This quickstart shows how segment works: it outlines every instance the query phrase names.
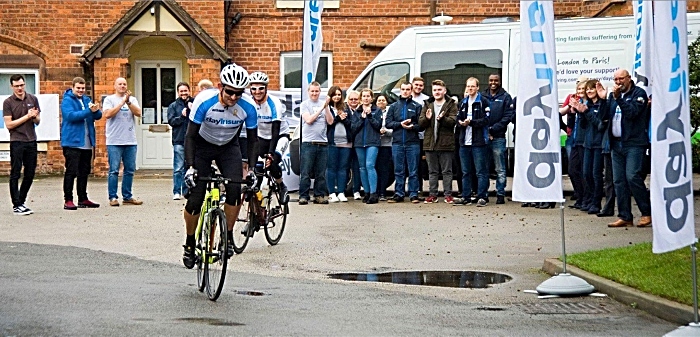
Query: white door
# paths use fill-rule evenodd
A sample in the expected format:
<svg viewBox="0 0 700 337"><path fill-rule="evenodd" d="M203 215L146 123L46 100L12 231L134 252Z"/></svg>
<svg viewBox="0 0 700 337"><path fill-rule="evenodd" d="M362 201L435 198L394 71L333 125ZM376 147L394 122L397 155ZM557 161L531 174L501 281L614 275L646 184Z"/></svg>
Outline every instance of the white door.
<svg viewBox="0 0 700 337"><path fill-rule="evenodd" d="M136 61L135 86L135 93L142 107L142 115L139 127L137 129L138 150L137 167L144 169L163 169L172 168L173 158L170 127L167 120L167 108L177 97L176 86L181 80L181 63L176 61Z"/></svg>

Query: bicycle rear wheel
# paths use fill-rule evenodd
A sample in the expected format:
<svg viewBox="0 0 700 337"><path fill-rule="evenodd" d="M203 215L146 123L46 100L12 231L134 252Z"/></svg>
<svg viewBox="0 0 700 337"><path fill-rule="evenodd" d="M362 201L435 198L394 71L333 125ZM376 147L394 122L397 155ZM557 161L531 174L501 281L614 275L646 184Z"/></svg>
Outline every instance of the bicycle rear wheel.
<svg viewBox="0 0 700 337"><path fill-rule="evenodd" d="M215 301L219 296L223 287L226 274L227 260L227 229L225 213L219 208L214 208L210 213L209 223L206 225L211 229L208 237L209 242L205 260L207 274L206 291L210 300Z"/></svg>
<svg viewBox="0 0 700 337"><path fill-rule="evenodd" d="M264 228L265 235L267 242L271 245L276 245L280 240L285 228L287 216L289 212L288 203L283 204L280 200L279 190L270 193L270 199L266 207L266 222Z"/></svg>
<svg viewBox="0 0 700 337"><path fill-rule="evenodd" d="M244 250L248 242L249 238L248 231L253 225L249 225L252 212L250 201L246 200L245 194L241 199L241 208L239 212L238 216L234 224L233 231L233 236L232 240L233 245L233 249L236 254L241 254Z"/></svg>

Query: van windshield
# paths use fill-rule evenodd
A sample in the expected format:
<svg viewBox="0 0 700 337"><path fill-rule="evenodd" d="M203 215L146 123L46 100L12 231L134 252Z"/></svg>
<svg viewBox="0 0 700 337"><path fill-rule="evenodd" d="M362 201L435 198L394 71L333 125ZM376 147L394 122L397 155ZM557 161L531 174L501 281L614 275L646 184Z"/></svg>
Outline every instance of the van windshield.
<svg viewBox="0 0 700 337"><path fill-rule="evenodd" d="M389 104L390 104L398 100L401 82L402 83L409 80L410 67L408 63L403 62L403 63L384 64L376 67L366 74L364 78L359 83L355 90L361 90L365 88L371 88L376 96L380 94L385 95Z"/></svg>
<svg viewBox="0 0 700 337"><path fill-rule="evenodd" d="M436 79L440 79L446 83L449 96L457 96L462 99L466 81L470 77L475 77L479 80L480 86L480 92L484 90L488 84L488 79L491 74L497 74L502 77L503 51L496 49L486 50L448 51L440 52L428 52L421 55L421 75L425 80L425 93L430 96L432 92L431 82Z"/></svg>

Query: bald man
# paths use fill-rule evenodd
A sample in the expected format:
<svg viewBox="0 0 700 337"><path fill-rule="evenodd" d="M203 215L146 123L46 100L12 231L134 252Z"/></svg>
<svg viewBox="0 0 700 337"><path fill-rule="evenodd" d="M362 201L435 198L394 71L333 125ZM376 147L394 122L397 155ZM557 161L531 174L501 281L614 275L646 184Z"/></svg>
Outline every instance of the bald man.
<svg viewBox="0 0 700 337"><path fill-rule="evenodd" d="M132 185L136 164L137 146L135 117L141 117L142 112L137 100L128 89L126 79L121 77L116 79L114 84L115 94L106 97L103 106L103 117L107 118L106 127L106 142L108 153L109 172L108 177L108 194L110 206L120 206L117 193L120 164L123 163L124 167L122 181L122 200L123 204L140 205L144 202L134 198L132 194Z"/></svg>
<svg viewBox="0 0 700 337"><path fill-rule="evenodd" d="M618 206L618 220L607 225L611 227L622 227L633 226L633 218L631 210L631 197L635 197L641 216L636 227L646 227L652 225L650 195L645 185L642 164L645 152L649 143L648 132L649 122L648 97L644 89L635 85L626 69L619 69L614 74L614 85L608 96L609 118L607 132L612 156L613 178ZM604 91L599 90L599 96L604 98Z"/></svg>

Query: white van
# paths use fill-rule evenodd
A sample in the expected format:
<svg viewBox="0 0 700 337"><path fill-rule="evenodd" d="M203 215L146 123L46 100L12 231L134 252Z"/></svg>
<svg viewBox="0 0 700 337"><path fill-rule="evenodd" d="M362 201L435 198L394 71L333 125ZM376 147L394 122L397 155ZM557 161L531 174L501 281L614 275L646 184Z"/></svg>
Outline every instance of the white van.
<svg viewBox="0 0 700 337"><path fill-rule="evenodd" d="M513 97L517 97L518 69L520 42L520 22L479 24L418 26L406 29L381 51L353 83L350 88L357 90L369 87L377 94L382 93L388 95L390 100L395 99L401 83L420 75L425 81L425 93L431 95L431 82L436 79L442 79L447 85L450 96L463 97L466 78L477 77L481 83L480 91L486 90L489 75L495 73L500 74L503 88ZM564 19L555 21L557 64L558 96L561 103L569 93L574 93L576 79L582 75L600 80L605 86L612 84L614 71L620 68L631 69L634 61L635 45L635 22L632 16L621 17ZM688 40L693 42L700 32L700 13L688 13ZM508 155L512 158L512 133L508 131Z"/></svg>

